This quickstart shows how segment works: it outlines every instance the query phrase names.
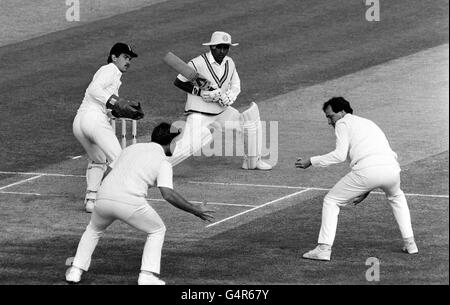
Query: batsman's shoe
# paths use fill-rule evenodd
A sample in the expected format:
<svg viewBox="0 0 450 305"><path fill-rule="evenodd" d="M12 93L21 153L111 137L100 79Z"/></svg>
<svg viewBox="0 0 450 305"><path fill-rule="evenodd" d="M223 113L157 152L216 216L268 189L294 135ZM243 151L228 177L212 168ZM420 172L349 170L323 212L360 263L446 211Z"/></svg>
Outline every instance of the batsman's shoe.
<svg viewBox="0 0 450 305"><path fill-rule="evenodd" d="M414 254L418 253L418 248L415 242L416 241L407 241L409 242L405 242L404 247L403 245L402 251L409 254Z"/></svg>
<svg viewBox="0 0 450 305"><path fill-rule="evenodd" d="M260 159L262 158L259 157L256 162L255 170L271 170L272 168L272 166L265 162ZM249 162L248 158L250 157L244 157L243 163L242 165L242 169L248 170L249 168Z"/></svg>
<svg viewBox="0 0 450 305"><path fill-rule="evenodd" d="M81 276L83 272L82 270L76 267L72 266L68 268L65 275L66 281L71 284L75 284L80 282L81 280Z"/></svg>
<svg viewBox="0 0 450 305"><path fill-rule="evenodd" d="M166 283L154 275L152 274L142 273L142 271L139 275L138 281L138 285L165 285Z"/></svg>
<svg viewBox="0 0 450 305"><path fill-rule="evenodd" d="M304 254L303 253L303 258L308 259L326 261L330 261L331 259L331 248L325 249L323 249L319 244L316 248Z"/></svg>
<svg viewBox="0 0 450 305"><path fill-rule="evenodd" d="M85 202L85 211L88 213L92 213L94 209L95 205L95 200L91 199L87 199Z"/></svg>

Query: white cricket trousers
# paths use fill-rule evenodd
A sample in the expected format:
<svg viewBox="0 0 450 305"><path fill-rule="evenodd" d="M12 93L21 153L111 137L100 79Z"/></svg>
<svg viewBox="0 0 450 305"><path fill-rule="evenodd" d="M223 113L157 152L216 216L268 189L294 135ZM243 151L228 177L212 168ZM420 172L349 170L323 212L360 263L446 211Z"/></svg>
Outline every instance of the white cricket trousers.
<svg viewBox="0 0 450 305"><path fill-rule="evenodd" d="M155 210L146 202L142 202L141 198L135 202L129 203L106 199L98 198L91 219L79 243L73 265L85 271L89 269L92 255L103 232L117 219L121 220L131 226L148 234L142 255L141 270L159 274L160 270L161 254L166 228L162 220Z"/></svg>
<svg viewBox="0 0 450 305"><path fill-rule="evenodd" d="M76 138L81 144L87 153L90 160L88 164L86 172L87 192L87 198L92 199L96 199L96 193L99 187L107 166L107 162L113 162L120 154L122 149L109 120L108 116L99 111L90 110L92 111L79 111L76 116L73 122L73 132Z"/></svg>
<svg viewBox="0 0 450 305"><path fill-rule="evenodd" d="M387 165L383 166L375 166L366 168L359 170L353 170L341 179L328 193L324 198L322 212L322 221L318 241L319 244L333 245L336 233L339 212L341 206L344 206L352 199L376 188L381 188L385 193L387 199L392 208L395 219L398 225L403 238L413 237L413 232L411 222L410 213L404 193L400 188L400 167L397 165Z"/></svg>
<svg viewBox="0 0 450 305"><path fill-rule="evenodd" d="M210 127L214 127L217 130L229 129L241 131L240 120L240 114L238 110L230 106L225 111L217 115L208 115L200 113L193 113L189 114L186 120L185 126L174 126L177 127L184 127L180 139L176 141L176 145L173 151L173 155L167 160L174 166L193 155L200 154L202 148L210 143L214 139L209 129Z"/></svg>

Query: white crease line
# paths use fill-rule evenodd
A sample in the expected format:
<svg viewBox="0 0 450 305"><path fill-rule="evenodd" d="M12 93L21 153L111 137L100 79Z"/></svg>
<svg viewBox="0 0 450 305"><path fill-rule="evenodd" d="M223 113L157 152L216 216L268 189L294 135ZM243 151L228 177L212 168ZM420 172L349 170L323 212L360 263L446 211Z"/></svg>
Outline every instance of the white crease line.
<svg viewBox="0 0 450 305"><path fill-rule="evenodd" d="M299 191L292 194L288 195L282 197L263 204L242 212L226 218L208 225L207 224L206 228L211 227L231 219L242 215L253 211L268 205L281 201L305 192L309 191L311 189L306 189Z"/></svg>
<svg viewBox="0 0 450 305"><path fill-rule="evenodd" d="M66 174L50 173L46 173L28 172L16 172L0 171L0 174L6 174L25 175L36 175L47 176L66 177L87 177L84 175L80 175Z"/></svg>
<svg viewBox="0 0 450 305"><path fill-rule="evenodd" d="M21 192L16 192L4 191L0 191L0 194L6 194L23 195L30 195L37 196L41 196L43 195L39 193L35 193Z"/></svg>
<svg viewBox="0 0 450 305"><path fill-rule="evenodd" d="M215 202L208 202L207 200L207 204L214 205L232 206L247 207L258 207L254 205L238 204L227 203ZM145 198L149 201L165 202L167 201L163 199L159 199ZM193 201L189 200L189 202L196 203L203 203L200 201Z"/></svg>
<svg viewBox="0 0 450 305"><path fill-rule="evenodd" d="M296 186L274 185L254 184L232 183L211 182L195 181L189 181L187 182L193 184L209 185L213 185L236 186L258 187L271 188L275 188L298 189L304 189L306 188L310 190L327 191L331 188L323 188L303 186ZM405 196L427 197L434 198L449 198L449 195L429 194L407 193L405 193ZM371 194L380 194L384 195L384 192L371 192Z"/></svg>
<svg viewBox="0 0 450 305"><path fill-rule="evenodd" d="M39 175L26 179L10 184L2 187L0 187L0 191L1 190L17 185L33 180L34 180L43 176L44 175Z"/></svg>

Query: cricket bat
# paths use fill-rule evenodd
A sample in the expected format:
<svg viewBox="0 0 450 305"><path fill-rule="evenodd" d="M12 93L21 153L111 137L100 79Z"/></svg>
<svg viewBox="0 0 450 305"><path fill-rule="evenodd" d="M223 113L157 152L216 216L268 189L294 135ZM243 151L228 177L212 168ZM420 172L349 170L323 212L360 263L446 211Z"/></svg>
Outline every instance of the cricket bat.
<svg viewBox="0 0 450 305"><path fill-rule="evenodd" d="M163 62L165 63L177 72L193 83L199 87L204 90L209 90L214 88L209 80L208 80L194 69L177 56L171 52L169 52L163 57Z"/></svg>

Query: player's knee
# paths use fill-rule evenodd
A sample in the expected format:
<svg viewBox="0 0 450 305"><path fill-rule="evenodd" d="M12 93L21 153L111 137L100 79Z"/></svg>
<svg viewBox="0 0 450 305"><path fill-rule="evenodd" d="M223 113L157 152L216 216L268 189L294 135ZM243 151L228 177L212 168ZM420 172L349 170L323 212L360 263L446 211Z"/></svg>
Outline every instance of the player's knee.
<svg viewBox="0 0 450 305"><path fill-rule="evenodd" d="M86 228L86 232L92 236L96 237L97 238L101 237L105 229L101 228L94 223L90 222Z"/></svg>
<svg viewBox="0 0 450 305"><path fill-rule="evenodd" d="M404 195L403 191L400 190L394 194L386 195L387 200L392 203L397 203L406 201L405 195Z"/></svg>
<svg viewBox="0 0 450 305"><path fill-rule="evenodd" d="M151 232L148 232L148 236L153 235L158 235L164 237L166 231L166 227L164 223L160 222L162 223L159 223L158 228L151 230Z"/></svg>
<svg viewBox="0 0 450 305"><path fill-rule="evenodd" d="M323 201L323 208L328 207L335 208L333 207L338 207L342 204L339 201L328 195L326 195Z"/></svg>

